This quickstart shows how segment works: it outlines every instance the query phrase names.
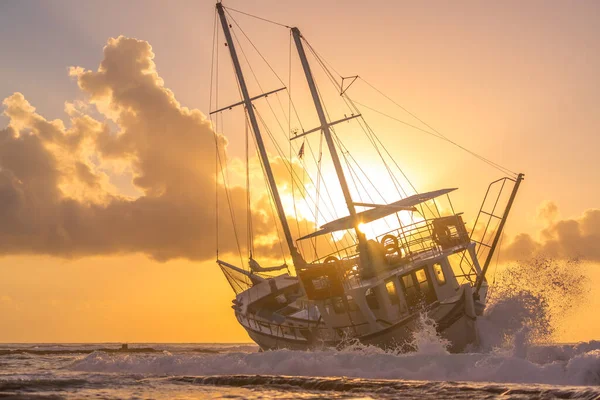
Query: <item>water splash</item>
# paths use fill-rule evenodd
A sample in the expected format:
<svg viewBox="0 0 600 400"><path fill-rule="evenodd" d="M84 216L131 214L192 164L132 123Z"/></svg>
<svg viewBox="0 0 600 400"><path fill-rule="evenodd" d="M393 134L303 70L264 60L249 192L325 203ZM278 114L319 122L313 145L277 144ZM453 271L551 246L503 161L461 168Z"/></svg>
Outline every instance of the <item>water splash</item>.
<svg viewBox="0 0 600 400"><path fill-rule="evenodd" d="M441 337L437 331L436 322L428 316L427 312L421 312L418 321L418 329L413 334L413 338L411 344L415 348L417 353L433 355L448 354L448 349L451 343L450 341Z"/></svg>
<svg viewBox="0 0 600 400"><path fill-rule="evenodd" d="M490 290L486 312L477 322L480 335L481 351L511 351L513 355L524 357L528 346L533 343L546 343L555 339L562 318L572 312L577 304L583 301L588 292L588 277L583 273L579 259L562 261L539 257L524 261L520 261L510 265L499 274Z"/></svg>
<svg viewBox="0 0 600 400"><path fill-rule="evenodd" d="M337 349L330 348L325 350L333 351L337 350L341 353L350 353L373 354L383 354L390 353L394 354L399 352L399 348L393 348L383 349L377 346L371 345L367 345L360 342L358 338L352 337L344 337L341 342L337 347Z"/></svg>
<svg viewBox="0 0 600 400"><path fill-rule="evenodd" d="M410 342L400 344L383 349L374 345L367 345L360 342L358 338L347 336L343 337L336 349L326 349L329 350L337 350L343 353L382 354L393 354L414 353L428 355L432 355L449 354L448 349L451 344L449 340L443 338L438 334L436 322L431 318L424 309L419 315L415 331L414 331Z"/></svg>
<svg viewBox="0 0 600 400"><path fill-rule="evenodd" d="M559 345L535 346L530 349L526 358L494 353L442 354L427 354L421 353L393 354L379 349L374 353L368 348L361 350L346 350L299 351L281 350L258 353L187 354L166 354L128 355L97 352L83 357L71 365L70 370L88 372L142 374L161 376L191 375L196 376L221 375L265 375L317 377L331 377L340 376L371 379L403 379L407 380L539 383L562 385L600 385L600 341L583 345Z"/></svg>

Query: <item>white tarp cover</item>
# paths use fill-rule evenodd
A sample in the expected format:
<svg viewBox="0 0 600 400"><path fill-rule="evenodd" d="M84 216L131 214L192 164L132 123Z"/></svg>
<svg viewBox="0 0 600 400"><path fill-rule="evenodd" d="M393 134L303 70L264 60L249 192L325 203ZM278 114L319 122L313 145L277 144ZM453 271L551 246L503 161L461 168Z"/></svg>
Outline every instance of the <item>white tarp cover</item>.
<svg viewBox="0 0 600 400"><path fill-rule="evenodd" d="M360 223L367 223L382 218L399 211L405 210L414 211L414 206L437 197L444 195L457 189L458 188L448 188L424 193L416 194L390 204L386 205L377 206L367 210L357 213L357 217ZM350 216L347 216L327 223L321 226L321 229L308 235L301 237L299 240L305 239L342 230L352 229L354 225Z"/></svg>

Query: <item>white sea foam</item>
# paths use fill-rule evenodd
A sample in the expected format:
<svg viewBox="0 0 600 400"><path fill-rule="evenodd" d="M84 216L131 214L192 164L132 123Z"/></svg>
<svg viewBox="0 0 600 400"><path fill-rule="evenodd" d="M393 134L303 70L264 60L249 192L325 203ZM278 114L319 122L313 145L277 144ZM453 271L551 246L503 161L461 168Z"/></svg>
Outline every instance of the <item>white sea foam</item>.
<svg viewBox="0 0 600 400"><path fill-rule="evenodd" d="M437 331L435 321L428 316L427 313L421 313L419 317L418 331L417 329L413 335L412 345L416 349L417 353L424 355L441 355L448 354L448 349L451 343L447 340L441 337L440 336Z"/></svg>
<svg viewBox="0 0 600 400"><path fill-rule="evenodd" d="M430 354L424 353L396 354L358 350L304 352L283 350L260 353L232 353L201 355L181 354L127 355L96 352L82 358L71 366L73 370L91 372L111 372L158 375L193 375L197 376L247 374L310 376L341 376L378 379L441 380L556 384L561 385L600 385L600 341L586 344L567 346L544 346L532 351L532 359L493 353L445 354ZM544 357L548 361L540 362Z"/></svg>

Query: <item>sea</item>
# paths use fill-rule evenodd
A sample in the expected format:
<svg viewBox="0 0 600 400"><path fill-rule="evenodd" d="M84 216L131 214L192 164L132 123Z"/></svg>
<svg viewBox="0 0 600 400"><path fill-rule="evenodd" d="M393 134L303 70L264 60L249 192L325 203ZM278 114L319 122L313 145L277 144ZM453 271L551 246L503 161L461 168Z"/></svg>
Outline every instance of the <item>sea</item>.
<svg viewBox="0 0 600 400"><path fill-rule="evenodd" d="M487 352L470 352L462 354L450 354L435 344L422 345L416 352L405 354L357 345L342 349L324 349L312 351L297 351L283 350L260 352L255 344L167 344L157 343L129 344L127 352L119 350L122 344L109 343L79 344L0 344L0 399L7 399L313 399L393 399L397 398L416 399L428 398L445 399L600 399L600 341L587 343L533 345L517 349L493 349Z"/></svg>

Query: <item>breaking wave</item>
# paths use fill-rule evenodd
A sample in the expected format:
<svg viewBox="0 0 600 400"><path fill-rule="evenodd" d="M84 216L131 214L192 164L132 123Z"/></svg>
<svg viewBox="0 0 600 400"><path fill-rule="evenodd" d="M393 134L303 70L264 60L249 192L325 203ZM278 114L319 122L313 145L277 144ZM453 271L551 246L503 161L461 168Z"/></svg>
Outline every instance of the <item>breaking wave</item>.
<svg viewBox="0 0 600 400"><path fill-rule="evenodd" d="M97 352L86 356L71 366L73 370L89 372L113 372L158 375L192 375L196 376L253 374L322 377L341 376L357 378L450 381L537 383L560 385L600 385L600 342L591 342L586 344L536 347L530 349L526 358L498 353L438 354L411 353L407 354L392 354L370 348L363 350L329 350L309 352L282 350L259 353L229 353L205 355L175 354L122 355Z"/></svg>
<svg viewBox="0 0 600 400"><path fill-rule="evenodd" d="M84 379L25 379L21 380L0 380L0 398L3 392L15 391L26 390L24 391L39 390L59 390L67 388L77 388L82 387L88 384L88 381Z"/></svg>
<svg viewBox="0 0 600 400"><path fill-rule="evenodd" d="M356 394L368 394L370 399L375 394L387 398L489 398L499 396L518 396L518 398L552 398L575 399L596 399L600 393L596 388L588 387L568 387L560 388L535 385L528 387L513 385L463 383L456 382L399 381L347 378L314 378L281 376L237 375L225 376L190 377L186 376L170 378L169 381L198 385L246 387L276 387L297 389L322 392L327 391L348 392Z"/></svg>

